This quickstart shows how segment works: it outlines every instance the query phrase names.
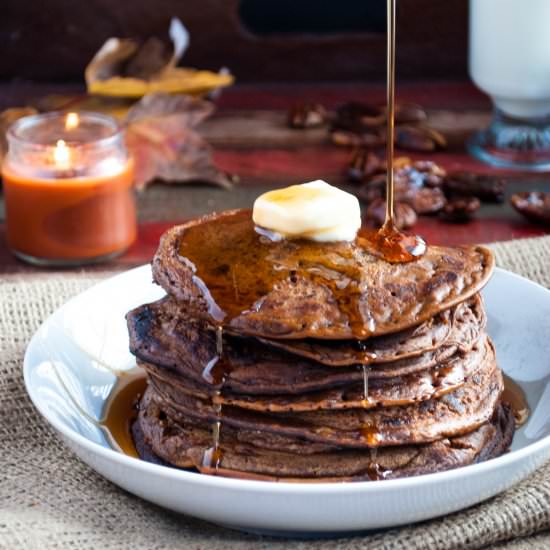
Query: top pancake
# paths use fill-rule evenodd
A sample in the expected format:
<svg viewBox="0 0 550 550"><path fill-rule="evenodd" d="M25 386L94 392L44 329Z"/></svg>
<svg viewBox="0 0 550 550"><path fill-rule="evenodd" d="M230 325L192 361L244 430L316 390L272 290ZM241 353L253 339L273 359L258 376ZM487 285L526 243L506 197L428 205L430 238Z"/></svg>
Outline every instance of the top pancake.
<svg viewBox="0 0 550 550"><path fill-rule="evenodd" d="M317 243L305 240L283 240L275 242L256 233L250 210L234 210L207 216L173 228L164 234L153 262L153 275L156 282L177 299L184 302L189 313L215 325L222 325L237 333L275 339L317 338L322 339L364 339L413 327L472 296L482 288L490 276L494 265L493 255L488 249L478 246L450 248L430 246L425 255L416 261L404 264L392 264L382 260L360 235L354 242Z"/></svg>

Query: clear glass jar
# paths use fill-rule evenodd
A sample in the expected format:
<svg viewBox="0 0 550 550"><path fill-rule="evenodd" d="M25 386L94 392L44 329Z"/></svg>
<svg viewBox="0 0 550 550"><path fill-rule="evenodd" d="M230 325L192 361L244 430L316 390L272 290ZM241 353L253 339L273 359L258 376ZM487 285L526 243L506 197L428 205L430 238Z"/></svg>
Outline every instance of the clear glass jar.
<svg viewBox="0 0 550 550"><path fill-rule="evenodd" d="M60 113L56 112L25 117L15 122L7 131L8 150L2 168L6 213L7 244L17 257L36 265L65 266L88 264L107 260L125 251L135 239L137 231L135 203L133 193L133 163L125 147L123 131L113 118L97 113Z"/></svg>
<svg viewBox="0 0 550 550"><path fill-rule="evenodd" d="M469 65L471 78L477 86L491 97L494 105L494 117L489 127L475 134L469 142L468 147L473 156L495 166L528 170L550 170L550 35L547 30L550 16L550 1L543 0L470 0L470 36Z"/></svg>

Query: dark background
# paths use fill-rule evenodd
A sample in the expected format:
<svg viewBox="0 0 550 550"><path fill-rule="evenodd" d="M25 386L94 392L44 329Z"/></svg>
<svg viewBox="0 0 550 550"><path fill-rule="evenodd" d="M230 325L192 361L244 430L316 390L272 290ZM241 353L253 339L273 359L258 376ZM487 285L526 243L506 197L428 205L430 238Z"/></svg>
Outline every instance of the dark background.
<svg viewBox="0 0 550 550"><path fill-rule="evenodd" d="M358 81L381 80L385 78L385 0L44 0L2 0L2 15L0 19L0 80L9 81L15 79L55 82L81 81L86 64L107 38L112 36L142 38L152 35L166 36L171 16L179 16L190 32L191 44L182 65L217 70L225 65L235 74L239 82L280 81L328 81L339 80ZM467 0L398 0L398 75L404 78L436 78L467 79Z"/></svg>

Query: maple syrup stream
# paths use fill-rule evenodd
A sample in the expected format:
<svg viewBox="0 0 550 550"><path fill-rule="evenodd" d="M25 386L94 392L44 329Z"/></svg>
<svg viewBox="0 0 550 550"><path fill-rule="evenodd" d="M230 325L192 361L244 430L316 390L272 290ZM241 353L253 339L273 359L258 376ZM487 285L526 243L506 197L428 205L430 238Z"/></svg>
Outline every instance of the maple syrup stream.
<svg viewBox="0 0 550 550"><path fill-rule="evenodd" d="M387 92L386 111L387 115L386 156L387 173L386 180L386 204L385 221L382 227L377 231L373 231L366 235L365 239L374 253L380 256L385 260L392 263L403 263L412 261L423 255L426 251L426 243L421 237L400 232L395 226L394 215L395 186L394 181L394 145L395 123L395 78L396 24L396 0L387 0Z"/></svg>
<svg viewBox="0 0 550 550"><path fill-rule="evenodd" d="M396 13L396 0L387 0L387 98L386 102L387 116L386 124L387 128L386 143L386 157L387 169L386 192L386 204L385 221L384 225L393 228L394 224L394 156L395 112L395 50L396 44L395 37L396 27L395 23Z"/></svg>

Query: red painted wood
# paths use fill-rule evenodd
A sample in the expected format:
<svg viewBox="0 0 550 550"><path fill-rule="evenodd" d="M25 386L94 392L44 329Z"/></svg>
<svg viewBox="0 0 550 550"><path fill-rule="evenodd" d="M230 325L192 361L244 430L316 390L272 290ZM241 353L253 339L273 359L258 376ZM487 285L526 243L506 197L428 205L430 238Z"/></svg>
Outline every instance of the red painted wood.
<svg viewBox="0 0 550 550"><path fill-rule="evenodd" d="M239 175L243 184L248 185L259 181L285 184L290 181L298 182L320 178L330 182L343 183L345 170L352 155L352 150L345 147L329 145L322 147L308 146L296 149L233 149L217 148L214 152L215 163L222 170ZM463 170L477 172L519 176L517 172L513 172L492 168L469 156L465 151L449 152L445 151L427 154L419 154L399 149L396 154L418 160L423 160L427 158L436 162L449 171ZM522 178L531 179L545 177L538 174L521 174Z"/></svg>
<svg viewBox="0 0 550 550"><path fill-rule="evenodd" d="M162 233L178 222L163 222L161 223L148 223L140 225L138 229L138 236L136 242L131 246L127 252L115 259L109 262L95 266L87 266L86 269L95 269L99 270L112 269L125 269L149 262L152 258L158 246L159 240ZM0 273L26 272L33 271L49 271L49 268L38 268L31 266L17 259L8 249L5 236L5 225L0 223Z"/></svg>
<svg viewBox="0 0 550 550"><path fill-rule="evenodd" d="M519 218L515 221L509 221L505 219L493 218L476 219L466 224L443 223L435 217L420 217L418 223L414 228L414 232L424 237L429 244L453 245L480 243L485 243L531 237L540 236L550 233L550 228L522 222Z"/></svg>
<svg viewBox="0 0 550 550"><path fill-rule="evenodd" d="M245 184L254 184L254 181L287 183L291 179L296 182L321 178L328 179L341 178L351 154L348 149L333 146L324 148L310 147L289 150L281 149L265 149L241 150L217 149L214 153L214 159L217 167L230 173L238 174Z"/></svg>

